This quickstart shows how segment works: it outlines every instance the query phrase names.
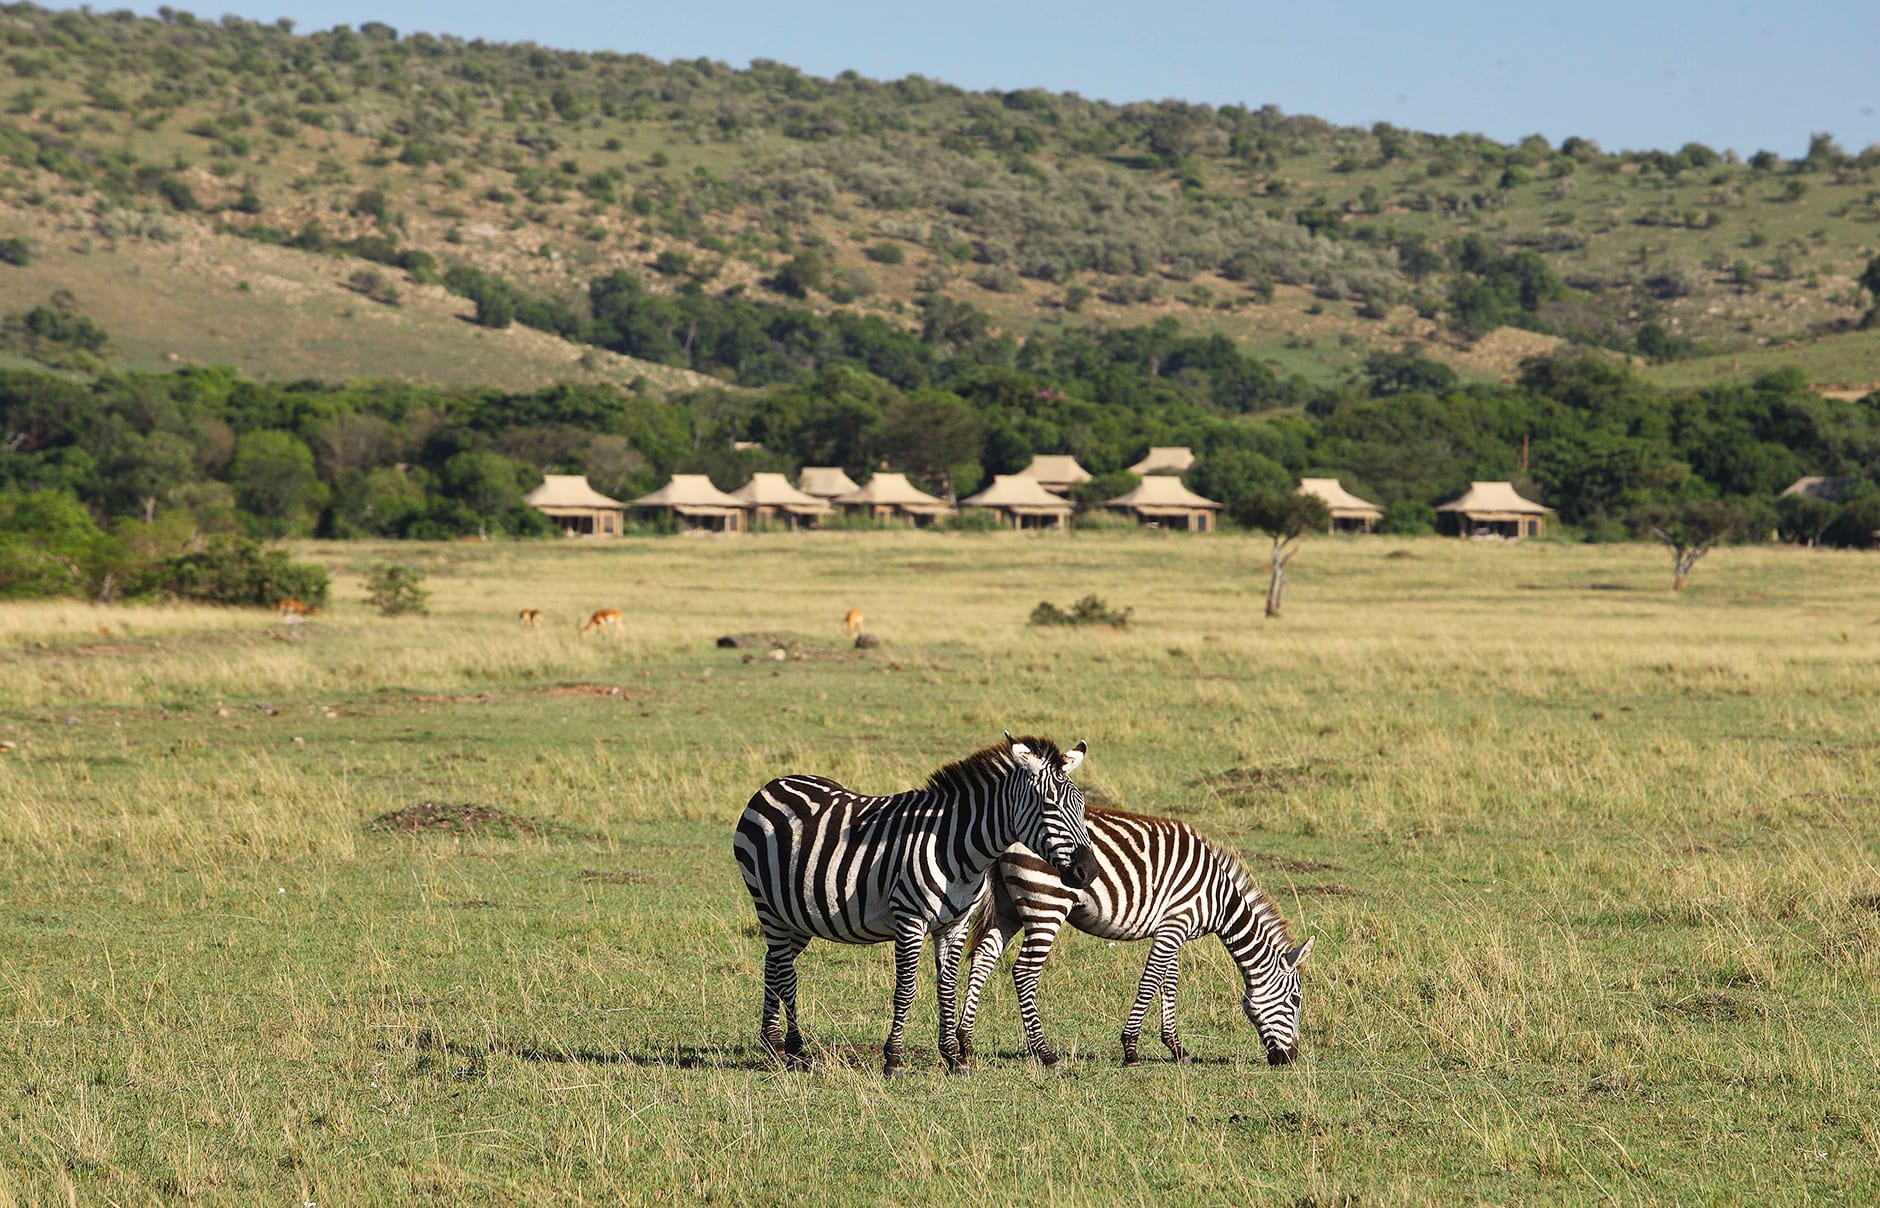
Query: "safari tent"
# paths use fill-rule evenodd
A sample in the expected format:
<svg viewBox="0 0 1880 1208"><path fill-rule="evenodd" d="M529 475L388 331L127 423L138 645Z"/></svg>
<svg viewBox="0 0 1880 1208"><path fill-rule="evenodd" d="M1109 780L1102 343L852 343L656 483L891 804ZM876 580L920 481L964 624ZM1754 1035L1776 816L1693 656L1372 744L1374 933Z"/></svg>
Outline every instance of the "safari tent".
<svg viewBox="0 0 1880 1208"><path fill-rule="evenodd" d="M873 475L865 485L833 500L847 515L885 521L907 521L918 527L926 527L954 510L952 505L913 486L904 473L883 471Z"/></svg>
<svg viewBox="0 0 1880 1208"><path fill-rule="evenodd" d="M1177 477L1166 475L1145 476L1131 491L1102 503L1104 508L1132 515L1141 523L1198 532L1213 531L1217 514L1224 506L1191 492Z"/></svg>
<svg viewBox="0 0 1880 1208"><path fill-rule="evenodd" d="M1072 455L1046 455L1040 454L1033 457L1029 465L1019 471L1017 476L1033 480L1050 492L1062 494L1079 484L1090 480L1092 476Z"/></svg>
<svg viewBox="0 0 1880 1208"><path fill-rule="evenodd" d="M798 488L806 494L826 500L833 500L840 496L856 492L860 487L839 467L802 467L798 479Z"/></svg>
<svg viewBox="0 0 1880 1208"><path fill-rule="evenodd" d="M681 530L688 532L743 532L747 514L742 501L717 489L704 474L675 474L667 484L655 491L631 501L630 506L640 513L651 515L670 515L676 519Z"/></svg>
<svg viewBox="0 0 1880 1208"><path fill-rule="evenodd" d="M1520 496L1509 481L1474 481L1463 496L1437 507L1439 531L1460 536L1496 536L1506 538L1539 537L1544 535L1546 519L1554 510Z"/></svg>
<svg viewBox="0 0 1880 1208"><path fill-rule="evenodd" d="M1128 468L1130 472L1141 476L1174 474L1179 475L1192 467L1196 459L1189 447L1159 447L1151 447L1144 458Z"/></svg>
<svg viewBox="0 0 1880 1208"><path fill-rule="evenodd" d="M1347 492L1336 478L1303 478L1297 494L1316 497L1325 503L1330 513L1330 532L1369 533L1383 517L1384 509Z"/></svg>
<svg viewBox="0 0 1880 1208"><path fill-rule="evenodd" d="M1023 474L996 476L992 485L980 492L960 501L960 507L986 510L1014 529L1066 529L1069 523L1073 505L1053 494L1040 482Z"/></svg>
<svg viewBox="0 0 1880 1208"><path fill-rule="evenodd" d="M545 514L566 537L618 537L622 532L626 505L595 490L584 475L547 475L542 485L525 495L525 502Z"/></svg>
<svg viewBox="0 0 1880 1208"><path fill-rule="evenodd" d="M749 510L751 525L780 524L789 528L814 527L822 517L829 515L832 510L830 503L792 487L782 473L755 472L750 481L730 494Z"/></svg>

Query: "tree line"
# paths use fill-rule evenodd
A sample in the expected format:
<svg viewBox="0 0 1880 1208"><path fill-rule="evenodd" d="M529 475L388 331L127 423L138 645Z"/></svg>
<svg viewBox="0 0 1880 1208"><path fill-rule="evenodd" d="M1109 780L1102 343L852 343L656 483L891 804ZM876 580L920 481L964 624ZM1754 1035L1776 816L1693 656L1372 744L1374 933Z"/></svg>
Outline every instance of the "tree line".
<svg viewBox="0 0 1880 1208"><path fill-rule="evenodd" d="M1221 337L1186 334L1173 322L1016 340L961 305L936 300L917 334L879 321L701 295L652 295L620 273L596 281L583 324L596 341L697 366L721 358L770 383L762 389L707 388L664 399L604 387L567 385L526 393L450 390L406 383L253 382L221 368L101 375L87 382L31 370L0 371L0 492L66 492L106 526L124 519L187 533L436 539L467 533L539 536L549 530L522 498L548 472L585 473L599 490L627 499L679 472L704 472L728 490L756 471L840 464L859 479L888 464L931 489L963 495L1039 453L1071 453L1100 478L1095 491L1127 485L1117 476L1152 444L1189 445L1200 456L1189 485L1227 505L1290 488L1301 474L1328 475L1386 506L1389 531L1426 531L1435 505L1477 479L1511 479L1554 508L1571 531L1595 541L1649 533L1655 509L1713 498L1756 508L1757 526L1804 540L1866 546L1880 522L1880 398L1838 402L1809 392L1799 372L1772 372L1747 385L1672 392L1646 385L1615 360L1577 352L1528 361L1514 385L1461 384L1447 368L1409 352L1374 354L1346 387L1328 389L1281 375ZM1838 500L1773 500L1804 473L1840 479Z"/></svg>

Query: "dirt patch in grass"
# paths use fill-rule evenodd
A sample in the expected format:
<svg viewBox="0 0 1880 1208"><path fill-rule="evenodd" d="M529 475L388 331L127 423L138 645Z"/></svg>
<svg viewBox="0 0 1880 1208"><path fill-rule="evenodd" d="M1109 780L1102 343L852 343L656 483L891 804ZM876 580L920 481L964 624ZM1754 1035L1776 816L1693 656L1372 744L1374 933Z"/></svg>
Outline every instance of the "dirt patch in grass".
<svg viewBox="0 0 1880 1208"><path fill-rule="evenodd" d="M574 879L579 883L586 883L616 885L628 885L641 883L646 879L642 874L630 871L605 871L590 869L582 869Z"/></svg>
<svg viewBox="0 0 1880 1208"><path fill-rule="evenodd" d="M1725 993L1714 991L1702 991L1676 999L1657 1003L1659 1011L1693 1018L1728 1021L1767 1017L1767 1009L1758 1003L1751 1003Z"/></svg>
<svg viewBox="0 0 1880 1208"><path fill-rule="evenodd" d="M1290 872L1313 872L1340 871L1339 866L1328 862L1307 859L1262 855L1243 857L1246 862Z"/></svg>
<svg viewBox="0 0 1880 1208"><path fill-rule="evenodd" d="M1321 783L1334 775L1335 769L1323 764L1309 762L1301 765L1232 768L1191 781L1194 786L1209 789L1226 798L1247 797L1282 792L1307 784Z"/></svg>
<svg viewBox="0 0 1880 1208"><path fill-rule="evenodd" d="M534 838L552 828L548 824L510 813L493 806L474 802L423 802L379 815L367 823L367 828L376 832L413 834L446 833L456 834L477 833L509 834Z"/></svg>
<svg viewBox="0 0 1880 1208"><path fill-rule="evenodd" d="M585 683L579 684L553 686L542 690L542 694L554 697L623 697L629 694L627 690L618 685L611 685Z"/></svg>
<svg viewBox="0 0 1880 1208"><path fill-rule="evenodd" d="M1303 896L1348 897L1359 897L1364 896L1361 891L1338 881L1315 885L1299 885L1291 887L1290 892Z"/></svg>

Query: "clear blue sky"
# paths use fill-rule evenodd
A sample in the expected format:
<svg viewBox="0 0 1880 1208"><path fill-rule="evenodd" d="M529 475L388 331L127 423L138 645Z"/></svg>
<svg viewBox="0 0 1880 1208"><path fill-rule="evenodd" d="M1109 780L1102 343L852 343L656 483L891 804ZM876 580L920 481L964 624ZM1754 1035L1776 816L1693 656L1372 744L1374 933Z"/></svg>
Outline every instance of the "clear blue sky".
<svg viewBox="0 0 1880 1208"><path fill-rule="evenodd" d="M1880 141L1880 0L1590 0L1570 6L1521 2L1379 3L1372 0L1297 0L1283 4L1202 0L1048 2L967 0L925 5L828 0L631 3L579 0L537 5L507 0L469 0L446 6L414 0L219 0L230 8L197 11L198 16L292 17L302 31L378 19L397 28L571 48L639 52L663 59L708 57L742 67L754 58L771 58L825 77L849 68L882 80L915 73L974 89L1040 87L1114 101L1176 98L1211 103L1267 104L1352 125L1384 120L1413 129L1449 133L1474 130L1505 141L1540 132L1556 143L1567 134L1593 138L1607 149L1676 148L1691 139L1748 155L1761 147L1796 156L1813 131L1828 130L1851 152Z"/></svg>

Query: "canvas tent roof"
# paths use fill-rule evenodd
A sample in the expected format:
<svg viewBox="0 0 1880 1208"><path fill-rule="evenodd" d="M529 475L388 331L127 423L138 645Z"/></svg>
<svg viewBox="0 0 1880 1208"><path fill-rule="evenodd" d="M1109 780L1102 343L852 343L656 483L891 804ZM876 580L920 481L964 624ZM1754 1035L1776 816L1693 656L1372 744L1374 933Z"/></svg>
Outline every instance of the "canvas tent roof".
<svg viewBox="0 0 1880 1208"><path fill-rule="evenodd" d="M1150 447L1147 455L1140 461L1129 467L1130 472L1140 475L1159 473L1183 473L1194 464L1196 458L1189 447Z"/></svg>
<svg viewBox="0 0 1880 1208"><path fill-rule="evenodd" d="M1782 491L1781 496L1809 496L1833 502L1838 500L1851 483L1852 479L1821 476L1806 476L1800 478Z"/></svg>
<svg viewBox="0 0 1880 1208"><path fill-rule="evenodd" d="M742 501L716 488L705 474L675 474L667 484L648 494L631 501L633 507L668 507L691 514L708 514L700 509L725 509L742 510L745 506Z"/></svg>
<svg viewBox="0 0 1880 1208"><path fill-rule="evenodd" d="M1438 512L1455 512L1476 515L1510 514L1527 515L1551 514L1554 510L1519 496L1512 484L1506 481L1483 482L1474 480L1466 493L1457 499L1436 507Z"/></svg>
<svg viewBox="0 0 1880 1208"><path fill-rule="evenodd" d="M546 475L543 484L525 496L525 502L536 508L622 508L626 505L595 490L588 482L585 475Z"/></svg>
<svg viewBox="0 0 1880 1208"><path fill-rule="evenodd" d="M803 467L799 473L798 484L801 490L811 495L827 499L851 493L860 488L841 467Z"/></svg>
<svg viewBox="0 0 1880 1208"><path fill-rule="evenodd" d="M893 505L915 510L950 510L951 505L936 497L920 490L908 482L905 473L884 471L874 474L865 486L836 498L834 502L846 505Z"/></svg>
<svg viewBox="0 0 1880 1208"><path fill-rule="evenodd" d="M1325 503L1335 518L1354 514L1382 518L1383 508L1353 495L1346 491L1336 478L1303 478L1298 489L1298 494L1315 496Z"/></svg>
<svg viewBox="0 0 1880 1208"><path fill-rule="evenodd" d="M797 512L826 512L831 507L826 501L805 493L790 485L783 474L772 472L758 472L753 474L751 480L731 494L736 499L748 506L765 506L780 507Z"/></svg>
<svg viewBox="0 0 1880 1208"><path fill-rule="evenodd" d="M1036 480L1021 474L996 476L992 485L979 493L960 501L962 506L999 507L1023 511L1060 513L1069 510L1070 502L1049 492Z"/></svg>
<svg viewBox="0 0 1880 1208"><path fill-rule="evenodd" d="M1189 490L1178 478L1167 476L1145 476L1136 487L1122 495L1103 502L1105 507L1127 507L1150 514L1158 514L1167 510L1221 509L1224 505L1204 498Z"/></svg>
<svg viewBox="0 0 1880 1208"><path fill-rule="evenodd" d="M1072 484L1089 481L1093 476L1071 455L1034 455L1030 464L1018 472L1018 476L1042 482Z"/></svg>

